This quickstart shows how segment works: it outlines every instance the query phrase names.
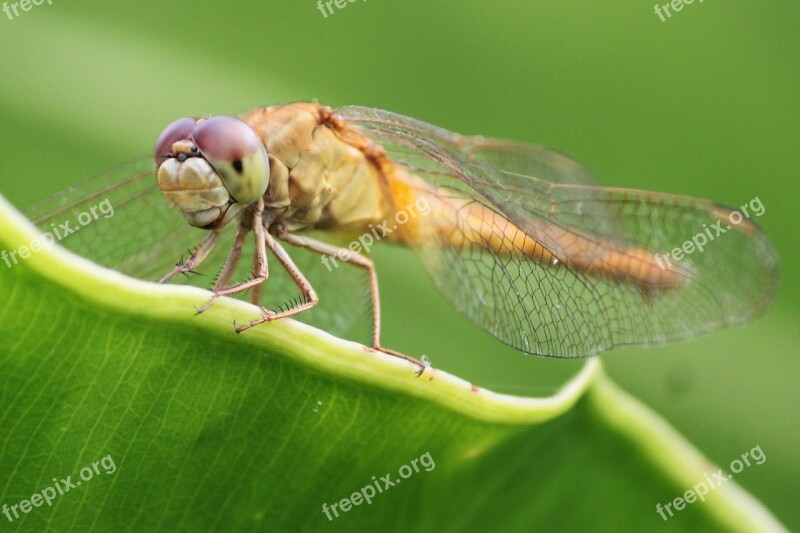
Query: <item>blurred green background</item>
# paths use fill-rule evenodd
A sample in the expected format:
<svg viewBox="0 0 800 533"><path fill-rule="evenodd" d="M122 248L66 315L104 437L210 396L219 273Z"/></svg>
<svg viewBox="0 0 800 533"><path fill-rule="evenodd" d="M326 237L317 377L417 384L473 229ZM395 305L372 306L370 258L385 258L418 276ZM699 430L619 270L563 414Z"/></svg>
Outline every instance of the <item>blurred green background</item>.
<svg viewBox="0 0 800 533"><path fill-rule="evenodd" d="M194 2L76 3L54 0L10 20L0 12L0 192L22 209L114 164L148 151L165 124L180 116L243 112L254 106L314 99L333 106L352 104L375 106L420 118L455 131L537 142L570 153L593 169L605 184L688 194L738 206L758 195L767 211L759 220L780 251L782 278L778 299L766 316L752 324L666 347L621 349L602 356L613 378L662 414L721 467L758 445L768 460L741 473L735 479L762 500L788 527L799 528L800 442L797 382L800 372L798 249L796 245L800 130L800 4L788 1L692 4L662 23L650 2L506 1L485 2L400 0L356 1L324 19L313 0L272 2ZM384 247L376 252L384 304L384 344L411 354L426 354L435 366L501 392L541 395L551 392L582 363L523 356L497 343L444 304L411 252Z"/></svg>

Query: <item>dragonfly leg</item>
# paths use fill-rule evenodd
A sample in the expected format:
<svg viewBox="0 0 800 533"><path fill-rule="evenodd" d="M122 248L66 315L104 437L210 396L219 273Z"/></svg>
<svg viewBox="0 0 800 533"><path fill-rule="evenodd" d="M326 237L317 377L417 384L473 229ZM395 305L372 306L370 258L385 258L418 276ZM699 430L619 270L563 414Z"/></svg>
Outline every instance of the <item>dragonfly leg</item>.
<svg viewBox="0 0 800 533"><path fill-rule="evenodd" d="M240 260L242 251L246 237L250 230L247 224L239 224L232 248L219 274L214 286L212 296L208 302L202 307L197 310L197 314L201 314L209 308L218 297L220 290L228 283L236 268Z"/></svg>
<svg viewBox="0 0 800 533"><path fill-rule="evenodd" d="M158 282L161 284L165 284L177 275L184 274L193 270L205 260L214 248L219 237L220 229L214 229L190 255L186 261L178 265Z"/></svg>
<svg viewBox="0 0 800 533"><path fill-rule="evenodd" d="M302 293L304 301L301 305L294 307L278 313L262 308L263 312L263 317L243 326L236 326L237 334L246 330L264 323L269 322L296 315L310 309L318 303L318 296L310 283L293 261L285 250L273 237L269 232L264 232L264 237L263 241L290 275Z"/></svg>
<svg viewBox="0 0 800 533"><path fill-rule="evenodd" d="M259 305L261 291L262 285L256 285L251 289L250 294L250 303L254 305ZM258 272L261 267L260 260L258 254L253 254L253 264L252 268L254 273ZM266 264L266 260L264 263ZM268 277L268 270L267 275Z"/></svg>
<svg viewBox="0 0 800 533"><path fill-rule="evenodd" d="M278 238L292 245L300 247L319 254L338 258L344 262L368 271L373 313L373 336L372 349L409 361L419 367L417 375L421 375L428 365L412 357L397 351L382 347L380 342L381 322L379 288L376 270L373 261L362 255L352 252L348 249L337 247L321 241L303 236L294 235L279 227L277 233Z"/></svg>
<svg viewBox="0 0 800 533"><path fill-rule="evenodd" d="M264 209L263 198L253 207L252 220L240 224L231 250L213 290L213 295L207 304L198 310L198 314L208 309L217 298L238 294L252 288L260 287L268 278L268 267L265 243L265 233L263 221L263 213ZM254 256L254 279L228 287L224 287L230 280L240 259L245 239L250 230L248 224L252 226L255 235L256 249Z"/></svg>

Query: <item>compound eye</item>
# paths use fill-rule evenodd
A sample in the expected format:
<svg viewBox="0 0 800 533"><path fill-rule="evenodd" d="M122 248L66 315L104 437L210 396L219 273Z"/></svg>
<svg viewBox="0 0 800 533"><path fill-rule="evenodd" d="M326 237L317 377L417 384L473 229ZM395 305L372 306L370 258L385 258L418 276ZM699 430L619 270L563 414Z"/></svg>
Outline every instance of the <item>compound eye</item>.
<svg viewBox="0 0 800 533"><path fill-rule="evenodd" d="M194 131L193 139L202 154L211 164L219 174L230 194L238 203L247 204L253 203L263 196L267 189L269 177L269 164L267 154L263 144L255 132L244 121L228 116L216 116L200 122Z"/></svg>
<svg viewBox="0 0 800 533"><path fill-rule="evenodd" d="M174 143L182 140L186 140L190 138L197 122L195 118L186 117L177 120L173 122L165 128L157 140L154 150L154 157L157 167L160 167L163 162L168 158L172 156L172 147Z"/></svg>

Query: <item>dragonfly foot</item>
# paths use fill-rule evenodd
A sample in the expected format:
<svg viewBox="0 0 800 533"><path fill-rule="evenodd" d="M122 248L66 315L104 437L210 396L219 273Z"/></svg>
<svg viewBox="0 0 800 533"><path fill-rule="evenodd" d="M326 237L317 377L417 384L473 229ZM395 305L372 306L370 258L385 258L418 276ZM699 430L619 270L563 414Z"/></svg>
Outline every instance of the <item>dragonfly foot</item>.
<svg viewBox="0 0 800 533"><path fill-rule="evenodd" d="M374 346L373 349L387 354L407 361L417 366L418 368L415 372L416 377L420 377L426 369L431 367L429 363L422 361L416 359L412 357L397 351L382 347L378 346Z"/></svg>
<svg viewBox="0 0 800 533"><path fill-rule="evenodd" d="M217 295L213 295L206 304L199 308L196 308L196 316L201 314L210 308L218 297Z"/></svg>
<svg viewBox="0 0 800 533"><path fill-rule="evenodd" d="M263 316L260 318L242 326L239 326L234 323L234 328L237 333L241 333L256 326L282 318L279 314L266 308L262 308L262 312Z"/></svg>

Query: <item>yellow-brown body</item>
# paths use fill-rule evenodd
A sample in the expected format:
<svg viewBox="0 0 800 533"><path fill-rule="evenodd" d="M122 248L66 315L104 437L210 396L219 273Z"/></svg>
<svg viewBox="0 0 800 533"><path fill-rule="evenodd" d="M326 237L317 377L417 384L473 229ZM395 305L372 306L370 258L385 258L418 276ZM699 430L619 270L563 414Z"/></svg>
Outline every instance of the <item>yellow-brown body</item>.
<svg viewBox="0 0 800 533"><path fill-rule="evenodd" d="M346 230L361 231L385 219L391 213L391 201L386 188L386 180L377 163L379 155L371 142L346 126L326 107L309 103L295 103L286 105L253 110L241 118L260 136L266 147L270 162L269 186L265 196L265 208L275 220L280 220L291 230L310 228L333 228Z"/></svg>
<svg viewBox="0 0 800 533"><path fill-rule="evenodd" d="M317 228L362 232L394 217L397 212L423 198L432 210L425 219L411 218L387 237L392 240L414 245L447 241L448 245L458 249L478 245L501 255L523 255L542 263L562 262L587 273L623 279L651 288L678 286L686 274L677 267L664 269L656 263L650 251L637 249L620 250L574 232L561 230L558 255L544 246L531 231L523 231L494 211L478 203L443 193L388 158L384 150L356 129L348 125L329 108L318 104L301 102L279 106L255 109L241 117L265 143L270 160L269 186L265 198L265 207L273 219L281 221L290 230ZM554 230L542 222L540 231Z"/></svg>

